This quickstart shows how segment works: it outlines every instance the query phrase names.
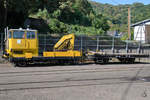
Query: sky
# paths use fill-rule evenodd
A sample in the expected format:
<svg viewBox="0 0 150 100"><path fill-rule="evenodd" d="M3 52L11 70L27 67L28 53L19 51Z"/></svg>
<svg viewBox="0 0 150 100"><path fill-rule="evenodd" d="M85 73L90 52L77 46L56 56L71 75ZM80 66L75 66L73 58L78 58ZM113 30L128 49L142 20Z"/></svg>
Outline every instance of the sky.
<svg viewBox="0 0 150 100"><path fill-rule="evenodd" d="M122 4L131 4L135 2L140 2L146 5L149 4L150 4L150 0L91 0L94 1L102 3L107 3L115 5Z"/></svg>

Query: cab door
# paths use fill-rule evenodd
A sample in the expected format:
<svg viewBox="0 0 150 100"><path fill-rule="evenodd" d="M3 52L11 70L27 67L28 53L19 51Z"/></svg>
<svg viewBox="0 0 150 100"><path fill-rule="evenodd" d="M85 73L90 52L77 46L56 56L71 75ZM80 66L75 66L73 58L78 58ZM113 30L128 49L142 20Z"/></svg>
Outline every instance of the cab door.
<svg viewBox="0 0 150 100"><path fill-rule="evenodd" d="M37 35L37 31L27 31L27 35L26 39L27 43L26 41L27 45L26 43L27 48L26 46L27 50L28 50L32 52L34 54L38 52L38 44Z"/></svg>
<svg viewBox="0 0 150 100"><path fill-rule="evenodd" d="M13 38L11 39L9 39L9 48L12 49L17 50L21 50L26 49L26 44L25 35L25 31L23 30L13 30Z"/></svg>

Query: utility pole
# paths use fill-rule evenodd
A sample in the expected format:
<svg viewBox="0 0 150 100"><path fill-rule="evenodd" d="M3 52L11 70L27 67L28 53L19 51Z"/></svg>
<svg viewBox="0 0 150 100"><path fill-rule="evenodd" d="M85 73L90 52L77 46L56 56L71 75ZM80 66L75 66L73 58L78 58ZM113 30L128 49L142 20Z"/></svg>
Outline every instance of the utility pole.
<svg viewBox="0 0 150 100"><path fill-rule="evenodd" d="M128 9L128 40L131 40L131 33L130 29L131 19L130 6Z"/></svg>

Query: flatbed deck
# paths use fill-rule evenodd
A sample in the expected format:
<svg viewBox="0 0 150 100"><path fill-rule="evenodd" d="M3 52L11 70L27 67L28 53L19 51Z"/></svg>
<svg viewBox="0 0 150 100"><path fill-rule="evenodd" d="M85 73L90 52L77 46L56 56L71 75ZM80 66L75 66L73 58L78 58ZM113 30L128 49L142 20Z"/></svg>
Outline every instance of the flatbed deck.
<svg viewBox="0 0 150 100"><path fill-rule="evenodd" d="M105 63L109 62L109 60L113 58L117 58L119 61L129 63L133 63L134 62L136 58L149 58L150 56L149 54L145 54L133 53L112 53L98 52L92 52L89 58L93 59L96 63Z"/></svg>
<svg viewBox="0 0 150 100"><path fill-rule="evenodd" d="M94 55L104 57L130 57L141 58L145 58L150 57L150 55L149 54L145 54L133 53L103 53L95 52Z"/></svg>

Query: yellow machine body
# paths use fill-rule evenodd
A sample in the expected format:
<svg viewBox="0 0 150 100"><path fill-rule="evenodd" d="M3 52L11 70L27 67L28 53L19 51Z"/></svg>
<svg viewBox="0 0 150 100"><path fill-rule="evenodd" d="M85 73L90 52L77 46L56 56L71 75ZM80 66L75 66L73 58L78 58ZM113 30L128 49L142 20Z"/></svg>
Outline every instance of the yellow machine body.
<svg viewBox="0 0 150 100"><path fill-rule="evenodd" d="M44 52L43 55L45 57L72 57L70 58L75 57L81 57L82 56L80 51L77 51L71 50L69 51L60 51L48 52Z"/></svg>
<svg viewBox="0 0 150 100"><path fill-rule="evenodd" d="M37 30L23 29L11 29L6 32L7 33L5 37L6 37L5 42L5 51L3 57L8 58L10 58L9 61L15 63L16 66L25 66L25 65L30 63L50 62L57 62L62 61L60 62L66 61L71 62L75 61L79 61L82 56L82 53L79 51L74 50L74 41L75 37L74 34L64 35L54 46L53 51L44 51L43 49L42 54L43 54L42 56L40 52L39 54L39 45L38 41Z"/></svg>
<svg viewBox="0 0 150 100"><path fill-rule="evenodd" d="M28 58L37 57L38 55L38 43L37 32L36 30L32 30L26 29L28 30L22 29L10 29L8 32L5 46L5 50L7 57L17 58L17 57L21 58L19 57Z"/></svg>
<svg viewBox="0 0 150 100"><path fill-rule="evenodd" d="M77 57L81 57L82 55L83 54L79 51L74 50L74 42L75 38L74 34L70 34L68 35L64 35L54 46L54 51L52 52L47 52L49 51L43 52L43 56L46 57L68 57L72 58Z"/></svg>
<svg viewBox="0 0 150 100"><path fill-rule="evenodd" d="M66 50L64 51L69 50L73 50L74 48L74 41L75 37L74 34L68 34L70 35L65 35L56 43L54 47L54 51L63 51Z"/></svg>

